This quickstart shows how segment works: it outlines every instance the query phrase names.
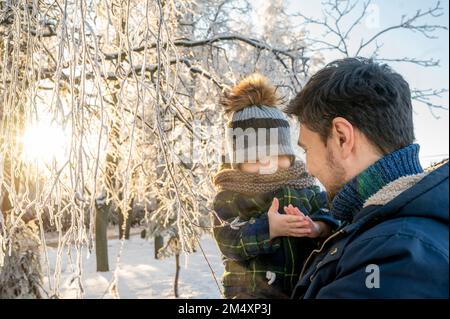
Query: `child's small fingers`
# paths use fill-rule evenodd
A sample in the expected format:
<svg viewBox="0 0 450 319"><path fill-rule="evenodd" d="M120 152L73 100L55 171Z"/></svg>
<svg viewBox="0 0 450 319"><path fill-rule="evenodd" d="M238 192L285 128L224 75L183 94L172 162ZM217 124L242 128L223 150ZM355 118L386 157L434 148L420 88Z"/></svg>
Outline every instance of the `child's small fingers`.
<svg viewBox="0 0 450 319"><path fill-rule="evenodd" d="M298 216L296 215L292 215L290 214L285 216L286 217L286 221L289 223L299 222L303 220Z"/></svg>
<svg viewBox="0 0 450 319"><path fill-rule="evenodd" d="M288 224L289 229L300 228L305 228L310 224L306 221L299 221L295 222L292 222Z"/></svg>
<svg viewBox="0 0 450 319"><path fill-rule="evenodd" d="M296 214L302 217L306 217L305 216L296 206L295 209Z"/></svg>
<svg viewBox="0 0 450 319"><path fill-rule="evenodd" d="M289 205L286 209L286 210L290 215L294 215L295 213L292 207L290 206Z"/></svg>
<svg viewBox="0 0 450 319"><path fill-rule="evenodd" d="M294 208L290 203L286 208L286 209L285 211L290 213L291 214L295 214Z"/></svg>

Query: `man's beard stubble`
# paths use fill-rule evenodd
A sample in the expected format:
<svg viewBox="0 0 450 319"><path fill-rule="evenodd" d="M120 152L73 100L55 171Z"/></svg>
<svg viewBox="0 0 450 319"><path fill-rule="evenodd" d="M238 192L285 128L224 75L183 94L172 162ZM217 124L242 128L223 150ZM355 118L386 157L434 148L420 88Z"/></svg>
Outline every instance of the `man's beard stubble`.
<svg viewBox="0 0 450 319"><path fill-rule="evenodd" d="M346 184L345 177L345 171L343 167L335 161L332 151L329 148L327 151L326 163L327 162L328 169L332 177L329 182L329 185L324 185L326 189L328 201L330 207L333 200L336 195L342 188Z"/></svg>

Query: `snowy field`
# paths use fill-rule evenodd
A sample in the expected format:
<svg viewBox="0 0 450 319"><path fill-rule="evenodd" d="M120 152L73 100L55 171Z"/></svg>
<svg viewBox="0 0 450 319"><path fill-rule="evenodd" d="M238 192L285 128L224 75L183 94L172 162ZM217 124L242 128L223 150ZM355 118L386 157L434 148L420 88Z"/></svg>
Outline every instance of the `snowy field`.
<svg viewBox="0 0 450 319"><path fill-rule="evenodd" d="M131 234L130 240L124 241L124 248L120 260L118 271L118 293L120 298L133 299L174 298L173 286L175 271L175 257L159 260L154 259L154 243L140 238L139 234ZM180 256L179 298L200 298L205 299L220 298L220 293L209 268L200 250L192 254ZM109 238L108 247L110 272L96 272L96 263L95 254L87 255L87 249L83 249L82 258L83 267L82 284L84 291L84 298L113 298L112 294L107 291L115 270L121 240ZM71 258L67 252L62 255L60 287L60 298L77 298L78 280L72 280L76 271L76 252L73 248ZM218 249L212 237L205 235L201 240L202 246L219 282L223 272L223 268ZM50 278L52 278L56 268L57 250L53 247L48 247L48 255L50 267ZM45 278L44 287L48 291L49 283L47 273L48 268L44 267Z"/></svg>

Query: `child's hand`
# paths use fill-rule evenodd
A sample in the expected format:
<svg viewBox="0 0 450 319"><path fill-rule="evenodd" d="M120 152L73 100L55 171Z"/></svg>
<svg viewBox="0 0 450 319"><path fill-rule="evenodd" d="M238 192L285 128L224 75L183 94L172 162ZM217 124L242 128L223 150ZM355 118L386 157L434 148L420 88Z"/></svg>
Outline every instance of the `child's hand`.
<svg viewBox="0 0 450 319"><path fill-rule="evenodd" d="M316 222L312 221L310 217L305 215L296 207L293 207L290 203L290 205L284 208L286 215L297 216L301 216L301 222L298 229L297 234L302 234L294 237L307 237L314 238L326 236L329 231L329 227L325 223L318 221Z"/></svg>
<svg viewBox="0 0 450 319"><path fill-rule="evenodd" d="M268 212L270 240L276 237L285 236L301 237L305 236L304 231L301 227L304 222L302 216L297 216L280 214L278 213L279 205L279 201L275 197Z"/></svg>

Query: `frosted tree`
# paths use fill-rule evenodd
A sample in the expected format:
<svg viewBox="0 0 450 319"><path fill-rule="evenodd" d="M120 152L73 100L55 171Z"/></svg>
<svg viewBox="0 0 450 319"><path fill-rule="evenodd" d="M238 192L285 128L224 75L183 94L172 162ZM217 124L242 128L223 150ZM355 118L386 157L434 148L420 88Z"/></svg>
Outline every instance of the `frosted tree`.
<svg viewBox="0 0 450 319"><path fill-rule="evenodd" d="M243 26L229 18L230 12L248 13L248 4L241 5L236 1L225 1L212 8L207 3L183 1L102 1L43 1L38 4L25 1L7 2L2 8L2 34L15 41L2 42L2 98L9 103L2 103L3 197L2 217L2 276L7 279L15 276L8 266L18 248L14 244L14 230L25 214L24 207L37 227L32 228L34 248L44 247L44 268L49 281L43 292L46 297L59 296L62 252L73 251L72 260L74 271L72 282L79 286L79 297L83 296L82 281L83 257L81 247L87 247L92 252L95 236L98 252L105 246L105 226L111 209L123 216L122 229L125 235L128 216L134 205L148 206L155 200L157 208L147 214L148 233L162 235L169 239L161 254L166 256L195 250L199 236L211 228L209 203L213 193L210 178L219 163L211 160L220 156L213 127L221 127L222 120L217 109L217 98L224 88L240 75L239 65L229 66L227 54L244 44L247 50L272 51L272 47L243 33ZM51 128L50 134L61 135L63 147L60 153L44 158L45 149L20 152L22 146L27 149L33 144L43 147L43 143L36 140L44 130L44 126ZM58 232L58 261L54 268L46 257L46 225ZM30 270L34 264L40 277L38 254L27 263ZM14 143L16 136L28 135L29 142ZM118 297L116 276L111 283L111 292ZM104 255L98 260L105 262L109 256ZM33 126L38 134L28 133ZM98 270L106 270L108 265L104 264Z"/></svg>
<svg viewBox="0 0 450 319"><path fill-rule="evenodd" d="M410 63L422 67L440 67L440 61L434 58L426 59L410 56L400 48L398 56L381 56L381 49L384 45L384 39L387 33L402 31L406 33L413 33L431 40L437 39L436 33L440 30L448 30L446 26L437 23L433 23L433 19L442 16L444 12L441 2L437 1L429 7L419 8L412 14L399 16L398 23L379 28L379 23L382 7L370 0L365 1L355 0L328 0L322 3L323 11L323 17L313 17L307 16L300 12L293 14L299 18L299 26L306 31L312 28L320 29L322 33L320 37L309 32L305 38L311 44L311 48L320 52L333 52L339 57L365 56L376 61L393 64L398 63ZM449 110L448 108L434 101L440 99L444 93L448 93L448 88L427 88L423 89L411 88L412 99L427 106L432 114L434 110L439 109ZM364 36L358 36L358 30L362 27L366 27L370 32L364 32Z"/></svg>
<svg viewBox="0 0 450 319"><path fill-rule="evenodd" d="M27 111L26 107L30 92L34 89L35 79L33 70L30 66L33 60L33 49L36 45L36 39L26 36L35 33L39 30L39 12L30 8L22 1L0 2L0 34L1 38L0 47L0 72L2 79L0 86L0 119L1 123L0 146L0 180L1 186L0 235L0 298L31 298L40 297L41 276L39 246L34 217L35 211L33 206L24 204L22 191L23 187L33 188L35 184L23 175L21 162L17 155L21 153L23 146L20 141L20 137L23 133Z"/></svg>

